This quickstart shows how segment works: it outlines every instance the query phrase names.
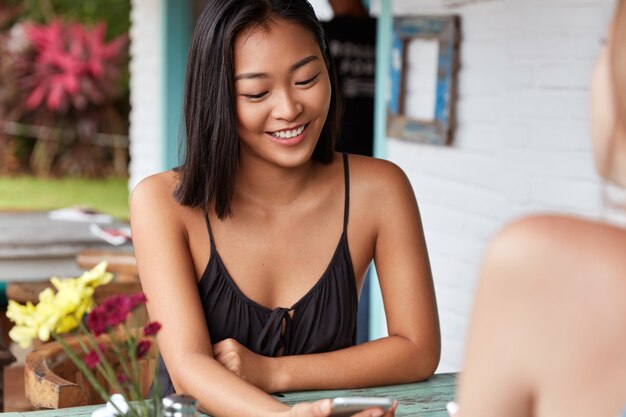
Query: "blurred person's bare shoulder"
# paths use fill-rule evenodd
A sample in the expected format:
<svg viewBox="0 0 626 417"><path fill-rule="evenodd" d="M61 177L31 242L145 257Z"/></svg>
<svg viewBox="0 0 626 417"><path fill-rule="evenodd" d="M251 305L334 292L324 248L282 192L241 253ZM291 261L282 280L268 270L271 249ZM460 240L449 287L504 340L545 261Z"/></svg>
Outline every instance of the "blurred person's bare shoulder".
<svg viewBox="0 0 626 417"><path fill-rule="evenodd" d="M576 264L584 260L598 263L615 262L615 266L620 266L626 269L626 229L613 225L572 216L551 214L544 214L526 217L510 223L497 234L490 245L489 252L515 259L520 257L525 258L531 256L537 260L553 261L562 260L573 260Z"/></svg>
<svg viewBox="0 0 626 417"><path fill-rule="evenodd" d="M579 277L583 280L601 276L606 280L614 279L626 283L626 229L614 225L573 216L552 214L542 214L522 218L512 222L502 229L492 240L487 251L484 265L505 265L530 279L548 279L556 275L565 275L572 278Z"/></svg>

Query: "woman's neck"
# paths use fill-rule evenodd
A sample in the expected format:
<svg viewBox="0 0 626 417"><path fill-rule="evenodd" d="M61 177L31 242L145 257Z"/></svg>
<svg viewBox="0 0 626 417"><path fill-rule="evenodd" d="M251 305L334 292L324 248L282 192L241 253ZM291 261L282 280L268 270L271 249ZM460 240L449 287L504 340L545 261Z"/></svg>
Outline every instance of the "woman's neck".
<svg viewBox="0 0 626 417"><path fill-rule="evenodd" d="M282 208L293 203L308 191L316 174L316 162L312 160L301 166L290 168L285 168L262 161L254 160L247 160L243 164L241 160L236 176L233 200L241 204L251 204L266 208Z"/></svg>

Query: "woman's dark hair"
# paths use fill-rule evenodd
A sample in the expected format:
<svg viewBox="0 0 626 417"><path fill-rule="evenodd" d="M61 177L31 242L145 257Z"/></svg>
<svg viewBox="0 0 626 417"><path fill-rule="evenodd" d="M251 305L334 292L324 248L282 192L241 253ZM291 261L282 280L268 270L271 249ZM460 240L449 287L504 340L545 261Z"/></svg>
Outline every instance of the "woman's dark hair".
<svg viewBox="0 0 626 417"><path fill-rule="evenodd" d="M336 77L331 55L321 26L308 0L210 0L199 18L194 31L190 47L185 84L184 112L183 116L186 136L183 161L178 169L179 183L173 195L181 205L202 208L205 212L209 212L209 202L214 201L217 218L224 219L229 215L239 154L239 141L235 111L234 44L238 35L255 26L267 26L272 19L279 19L300 25L312 33L319 46L328 69L332 90L329 111L312 158L322 163L329 163L333 157L335 142L339 132L340 110Z"/></svg>

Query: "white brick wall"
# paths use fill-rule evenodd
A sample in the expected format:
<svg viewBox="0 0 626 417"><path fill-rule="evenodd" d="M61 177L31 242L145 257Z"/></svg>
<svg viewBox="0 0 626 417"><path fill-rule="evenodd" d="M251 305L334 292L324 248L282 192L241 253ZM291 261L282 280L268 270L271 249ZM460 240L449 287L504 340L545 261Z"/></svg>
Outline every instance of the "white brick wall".
<svg viewBox="0 0 626 417"><path fill-rule="evenodd" d="M493 0L447 9L437 0L392 0L394 15L457 13L462 19L461 70L459 74L458 125L453 145L445 148L413 144L394 139L388 140L387 157L405 169L411 180L421 208L438 298L443 338L443 355L439 371L459 370L478 268L486 245L495 232L504 224L521 215L538 211L568 212L596 218L605 216L607 210L601 198L601 183L594 169L588 134L587 87L594 60L614 5L614 0Z"/></svg>
<svg viewBox="0 0 626 417"><path fill-rule="evenodd" d="M130 37L131 41L130 51L131 57L130 67L132 88L130 99L132 111L130 117L130 173L129 188L131 191L141 179L162 169L163 165L162 144L162 99L163 95L162 56L162 8L162 0L132 0Z"/></svg>

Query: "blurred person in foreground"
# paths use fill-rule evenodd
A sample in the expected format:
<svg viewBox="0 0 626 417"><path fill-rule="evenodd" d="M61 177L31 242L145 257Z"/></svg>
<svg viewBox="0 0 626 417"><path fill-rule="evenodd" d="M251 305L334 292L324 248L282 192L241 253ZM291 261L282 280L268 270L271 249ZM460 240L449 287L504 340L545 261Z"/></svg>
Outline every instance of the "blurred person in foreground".
<svg viewBox="0 0 626 417"><path fill-rule="evenodd" d="M460 411L453 415L465 417L626 417L626 230L612 225L561 215L541 215L517 221L500 232L486 253L469 334L464 367L460 380L459 393ZM619 0L593 73L590 90L591 134L597 169L604 178L624 188L626 181L626 0Z"/></svg>

